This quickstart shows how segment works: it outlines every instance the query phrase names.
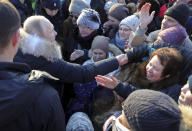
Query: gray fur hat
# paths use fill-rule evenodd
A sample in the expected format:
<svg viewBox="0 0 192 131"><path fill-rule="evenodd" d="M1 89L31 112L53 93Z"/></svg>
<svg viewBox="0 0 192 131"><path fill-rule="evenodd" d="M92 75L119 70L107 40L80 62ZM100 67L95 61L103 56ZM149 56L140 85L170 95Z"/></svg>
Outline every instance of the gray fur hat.
<svg viewBox="0 0 192 131"><path fill-rule="evenodd" d="M98 12L92 9L83 9L77 20L77 25L84 25L90 28L95 30L99 29L99 27L101 23L100 18Z"/></svg>
<svg viewBox="0 0 192 131"><path fill-rule="evenodd" d="M90 5L86 2L88 1L82 0L72 0L69 7L69 12L73 12L79 14L80 14L82 10L86 8L90 8Z"/></svg>

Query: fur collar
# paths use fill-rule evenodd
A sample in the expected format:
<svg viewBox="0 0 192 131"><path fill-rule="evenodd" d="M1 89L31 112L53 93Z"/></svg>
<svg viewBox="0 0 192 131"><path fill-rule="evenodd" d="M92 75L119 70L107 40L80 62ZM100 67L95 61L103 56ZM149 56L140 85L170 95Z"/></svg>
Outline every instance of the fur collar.
<svg viewBox="0 0 192 131"><path fill-rule="evenodd" d="M61 51L60 47L56 41L52 42L41 38L36 35L32 35L27 33L23 31L21 31L21 34L19 43L19 47L21 50L23 54L29 54L34 56L39 57L41 56L45 58L49 61L53 62L59 60L57 59L62 59Z"/></svg>
<svg viewBox="0 0 192 131"><path fill-rule="evenodd" d="M182 118L180 123L180 127L179 131L192 131L192 108L190 106L180 105L179 107L181 111L181 116Z"/></svg>
<svg viewBox="0 0 192 131"><path fill-rule="evenodd" d="M157 82L153 83L150 82L146 79L145 68L148 62L149 61L145 61L136 69L133 79L132 84L137 87L145 89L151 89L155 90L164 89L168 88L168 87L173 85L177 83L178 77L179 72L177 75L176 75L172 77L166 78Z"/></svg>

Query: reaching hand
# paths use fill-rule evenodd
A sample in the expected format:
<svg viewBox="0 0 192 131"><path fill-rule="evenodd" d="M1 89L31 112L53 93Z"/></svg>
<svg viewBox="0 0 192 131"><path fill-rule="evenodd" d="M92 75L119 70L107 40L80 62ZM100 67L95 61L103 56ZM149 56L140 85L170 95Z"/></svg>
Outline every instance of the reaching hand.
<svg viewBox="0 0 192 131"><path fill-rule="evenodd" d="M116 56L117 59L120 66L121 66L128 63L128 59L127 54L123 54Z"/></svg>
<svg viewBox="0 0 192 131"><path fill-rule="evenodd" d="M103 126L103 131L106 131L108 126L112 123L112 121L116 119L116 117L112 115L112 116L109 117L106 121Z"/></svg>
<svg viewBox="0 0 192 131"><path fill-rule="evenodd" d="M150 24L153 19L155 12L154 10L150 15L149 12L151 5L150 3L145 3L147 4L143 5L140 11L140 16L139 14L140 20L140 24L141 28L145 28L149 25L147 24Z"/></svg>
<svg viewBox="0 0 192 131"><path fill-rule="evenodd" d="M111 78L109 78L105 76L97 75L95 78L98 83L102 86L106 87L110 89L114 89L119 83L119 82L115 77L111 76L109 77Z"/></svg>
<svg viewBox="0 0 192 131"><path fill-rule="evenodd" d="M76 50L76 48L72 54L71 53L70 60L73 61L84 55L84 51L82 50Z"/></svg>

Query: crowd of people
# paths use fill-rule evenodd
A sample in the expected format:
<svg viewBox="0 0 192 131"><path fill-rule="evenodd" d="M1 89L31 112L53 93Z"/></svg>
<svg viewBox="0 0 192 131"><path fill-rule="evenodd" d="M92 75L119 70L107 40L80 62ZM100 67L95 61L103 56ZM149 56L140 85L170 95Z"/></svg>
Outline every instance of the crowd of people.
<svg viewBox="0 0 192 131"><path fill-rule="evenodd" d="M192 131L192 23L192 0L186 0L79 0L0 0L0 86L0 131L7 131L95 131L186 131Z"/></svg>

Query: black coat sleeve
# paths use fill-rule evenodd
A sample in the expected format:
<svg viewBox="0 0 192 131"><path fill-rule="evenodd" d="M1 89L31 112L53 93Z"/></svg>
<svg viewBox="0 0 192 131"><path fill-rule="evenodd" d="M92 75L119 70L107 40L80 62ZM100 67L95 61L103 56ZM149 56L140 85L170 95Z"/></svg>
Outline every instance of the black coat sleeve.
<svg viewBox="0 0 192 131"><path fill-rule="evenodd" d="M61 60L51 63L50 61L49 64L44 66L42 70L46 71L55 77L59 78L62 81L68 83L75 82L79 82L83 83L88 82L94 80L94 77L97 75L104 75L115 70L119 67L119 64L116 58L109 58L95 63L83 66L82 65L70 63L62 60Z"/></svg>

